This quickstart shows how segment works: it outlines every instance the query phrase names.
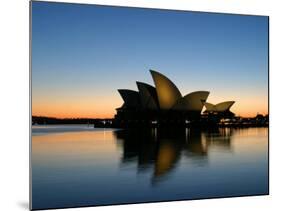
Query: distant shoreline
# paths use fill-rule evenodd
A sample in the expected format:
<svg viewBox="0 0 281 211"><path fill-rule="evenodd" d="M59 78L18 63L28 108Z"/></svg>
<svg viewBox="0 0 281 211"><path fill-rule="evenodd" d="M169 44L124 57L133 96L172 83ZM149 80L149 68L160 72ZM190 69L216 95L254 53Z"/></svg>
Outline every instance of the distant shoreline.
<svg viewBox="0 0 281 211"><path fill-rule="evenodd" d="M65 118L61 119L57 118L47 117L32 116L32 126L53 125L87 125L96 128L125 128L123 129L130 128L171 128L175 127L184 128L209 128L216 127L237 128L260 127L268 127L269 125L268 117L266 118L262 118L258 116L253 118L242 118L239 120L236 119L223 122L216 123L204 122L195 122L187 124L180 122L159 122L155 123L154 121L150 122L129 122L121 124L116 123L113 118L103 118L105 119L100 118L96 119L92 118Z"/></svg>
<svg viewBox="0 0 281 211"><path fill-rule="evenodd" d="M50 117L36 116L32 116L32 125L55 125L64 124L64 125L68 124L70 125L75 124L94 125L96 126L94 127L108 127L108 123L109 124L111 125L113 120L112 118L103 118L105 119L99 118L95 118L97 119L91 118L58 118Z"/></svg>

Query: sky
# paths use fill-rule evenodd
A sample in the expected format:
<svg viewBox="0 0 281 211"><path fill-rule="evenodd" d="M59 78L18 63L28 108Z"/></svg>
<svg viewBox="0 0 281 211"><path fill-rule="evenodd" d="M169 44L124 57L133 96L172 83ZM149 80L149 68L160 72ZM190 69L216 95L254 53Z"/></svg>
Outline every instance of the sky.
<svg viewBox="0 0 281 211"><path fill-rule="evenodd" d="M32 115L62 118L111 118L116 113L115 109L121 106L123 102L116 89L130 89L137 90L136 81L141 81L154 85L149 69L157 70L172 80L179 89L183 96L191 92L202 90L211 91L207 101L214 104L234 99L235 103L231 109L236 115L248 117L268 113L268 17L262 16L252 16L164 10L75 4L70 4L43 2L32 2Z"/></svg>

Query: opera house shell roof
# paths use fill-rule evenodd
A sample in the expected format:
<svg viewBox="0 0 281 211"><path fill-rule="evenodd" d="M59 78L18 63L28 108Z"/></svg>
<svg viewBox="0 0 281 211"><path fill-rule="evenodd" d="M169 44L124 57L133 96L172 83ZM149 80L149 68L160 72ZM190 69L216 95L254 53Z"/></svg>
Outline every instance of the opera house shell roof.
<svg viewBox="0 0 281 211"><path fill-rule="evenodd" d="M210 92L208 91L198 91L192 92L184 96L180 92L174 83L168 78L164 75L154 70L150 70L155 86L155 87L145 83L136 81L138 91L123 89L118 90L122 98L123 98L124 104L116 110L127 109L143 110L182 111L191 111L200 113L205 105L207 111L224 111L229 109L233 105L234 101L229 101L221 103L215 105L206 102Z"/></svg>
<svg viewBox="0 0 281 211"><path fill-rule="evenodd" d="M229 110L231 106L236 102L234 101L224 101L226 102L222 102L215 105L210 103L205 102L204 104L206 108L207 109L203 112L224 112Z"/></svg>
<svg viewBox="0 0 281 211"><path fill-rule="evenodd" d="M167 77L160 73L152 70L150 70L150 71L156 87L156 90L159 102L160 109L170 109L175 105L178 100L182 98L182 96L179 90L178 89L171 80L170 81Z"/></svg>

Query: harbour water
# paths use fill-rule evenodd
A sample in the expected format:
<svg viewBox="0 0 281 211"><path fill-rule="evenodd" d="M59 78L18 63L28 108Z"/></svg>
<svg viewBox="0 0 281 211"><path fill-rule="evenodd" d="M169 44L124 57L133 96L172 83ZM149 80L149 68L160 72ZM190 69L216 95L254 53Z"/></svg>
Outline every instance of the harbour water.
<svg viewBox="0 0 281 211"><path fill-rule="evenodd" d="M61 125L59 126L33 126L32 131L32 209L39 209L131 203L174 200L194 199L268 194L268 128L245 128L241 129L227 128L215 128L207 130L191 129L186 128L169 130L162 130L158 128L141 130L96 129L86 125L77 125L71 126Z"/></svg>

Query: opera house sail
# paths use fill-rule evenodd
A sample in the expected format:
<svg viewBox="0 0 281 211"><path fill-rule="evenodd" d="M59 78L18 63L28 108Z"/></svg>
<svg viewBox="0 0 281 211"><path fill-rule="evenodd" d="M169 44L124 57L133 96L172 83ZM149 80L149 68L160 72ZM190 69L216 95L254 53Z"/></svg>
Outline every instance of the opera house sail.
<svg viewBox="0 0 281 211"><path fill-rule="evenodd" d="M160 73L152 70L150 70L150 71L156 87L156 90L159 102L160 109L166 110L171 109L176 102L182 97L180 92L176 86L174 85L172 81L167 78L167 77Z"/></svg>
<svg viewBox="0 0 281 211"><path fill-rule="evenodd" d="M139 95L141 103L142 108L150 110L157 110L159 106L157 94L155 87L152 86L148 84L141 82L137 82L136 81L139 92Z"/></svg>
<svg viewBox="0 0 281 211"><path fill-rule="evenodd" d="M162 125L178 125L190 123L198 123L210 116L221 118L235 115L229 110L234 103L234 101L227 101L214 105L210 103L206 102L210 92L208 91L195 91L183 96L182 95L174 83L166 76L154 70L150 70L151 75L155 86L142 82L137 81L136 84L138 90L118 89L118 91L124 102L122 106L116 109L117 113L114 120L119 127L136 126L142 126L155 124ZM202 113L204 107L207 109Z"/></svg>
<svg viewBox="0 0 281 211"><path fill-rule="evenodd" d="M206 102L204 104L206 108L206 111L205 109L204 114L210 117L211 116L221 117L228 118L234 117L234 113L231 112L230 109L235 102L236 101L224 101L226 102L222 102L215 105L210 103Z"/></svg>

